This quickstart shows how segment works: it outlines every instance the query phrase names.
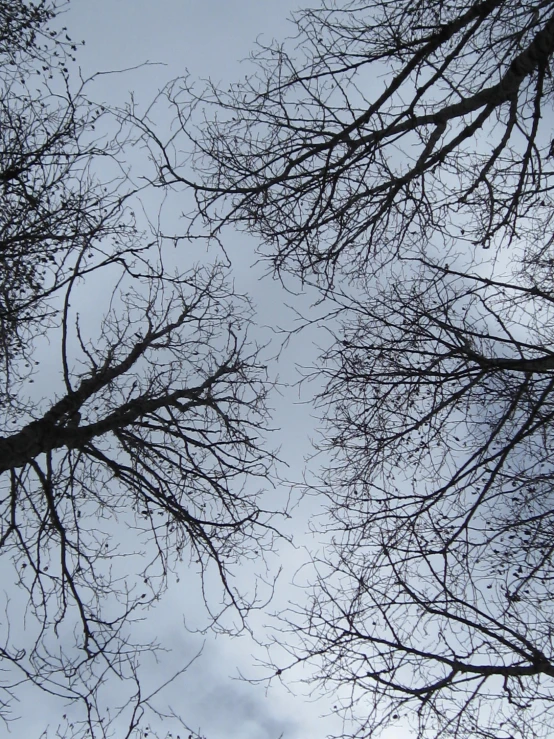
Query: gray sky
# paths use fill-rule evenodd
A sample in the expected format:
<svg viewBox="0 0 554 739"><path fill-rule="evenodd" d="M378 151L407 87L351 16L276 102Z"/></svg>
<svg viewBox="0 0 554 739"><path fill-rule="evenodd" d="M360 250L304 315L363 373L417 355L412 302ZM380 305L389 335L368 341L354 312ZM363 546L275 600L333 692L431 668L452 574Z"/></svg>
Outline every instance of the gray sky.
<svg viewBox="0 0 554 739"><path fill-rule="evenodd" d="M78 52L78 63L85 78L99 71L126 69L148 62L161 63L121 74L98 77L88 92L98 102L123 106L132 91L139 104L146 105L166 82L189 71L192 77L224 82L244 75L246 70L237 60L247 57L257 36L267 41L289 35L293 28L286 18L297 3L287 0L116 0L71 0L70 8L63 20L73 38L87 42ZM156 610L149 613L147 620L138 628L148 637L157 637L169 651L158 664L151 664L152 685L158 684L189 661L203 645L203 653L190 670L160 699L160 708L168 704L194 729L200 729L207 739L279 739L321 739L340 728L336 718L322 717L332 704L332 700L315 701L291 694L277 684L267 691L264 685L255 686L236 679L238 672L254 677L267 673L254 670L254 658L265 655L247 635L234 640L210 635L192 635L183 628L183 614L192 625L203 625L199 584L195 575L184 566L179 583L175 583ZM284 304L291 298L268 278L261 281L263 267L253 267L255 242L243 236L230 235L226 247L232 260L237 290L248 292L256 302L258 323L274 327L293 321ZM289 466L287 473L290 479L300 479L314 425L309 407L295 402L295 391L288 391L282 399L276 398L275 424L282 427L275 440ZM31 698L36 709L13 728L14 736L38 736L47 723L57 726L62 710L42 695ZM276 564L285 567L271 612L280 609L290 597L298 601L302 596L285 585L304 556L302 549L283 548ZM306 335L291 344L277 370L284 381L294 380L293 362L308 363L315 354ZM304 536L313 502L296 512L293 524L299 547L315 544L312 538ZM88 308L91 316L99 301L96 287L81 292L80 314L85 322ZM42 358L41 377L51 388L59 377L59 367L49 363L47 350ZM258 616L253 622L258 638L262 638L267 617ZM269 494L284 499L288 492L285 485ZM247 582L249 574L245 567L240 576ZM172 727L163 725L162 736Z"/></svg>
<svg viewBox="0 0 554 739"><path fill-rule="evenodd" d="M258 36L268 43L272 38L283 39L295 30L286 18L299 3L292 0L72 0L63 21L74 39L87 41L78 53L78 63L85 78L99 72L127 69L149 62L155 64L116 75L98 76L89 91L90 97L113 106L124 106L132 92L139 105L147 105L166 82L187 72L194 78L208 78L224 83L244 76L249 66L238 61L248 56ZM204 625L198 577L184 564L179 583L175 582L159 605L138 628L146 640L157 637L168 651L158 664L150 664L151 685L159 684L203 650L191 669L165 693L158 703L162 709L168 704L194 729L200 729L207 739L279 739L321 739L340 730L340 721L327 715L336 698L332 696L316 701L304 696L306 686L291 685L296 695L275 683L268 691L263 684L253 685L236 679L239 672L253 678L268 674L255 668L255 659L263 659L265 653L246 635L236 639L189 633L183 626L183 615L192 626ZM254 266L256 242L242 235L229 234L225 246L232 261L237 290L249 293L257 306L257 319L262 327L292 326L293 315L285 308L292 298L268 278L263 279L263 266ZM290 467L282 472L291 480L300 480L315 425L309 405L298 403L297 391L291 390L275 400L275 425L281 427L272 446L281 446L281 455ZM308 518L317 508L317 501L307 501L296 511L291 526L299 548L283 547L273 564L283 566L283 573L270 612L278 611L290 600L301 601L302 593L286 585L306 556L303 547L316 548L318 540L306 535ZM36 691L31 698L33 707L13 728L13 736L38 737L47 723L55 729L64 710ZM318 355L309 332L292 341L276 369L284 383L296 379L294 363L309 364ZM41 360L41 377L50 394L60 376L55 353L44 351ZM82 290L80 310L83 322L94 315L99 299L97 286ZM258 639L268 638L263 628L270 618L261 614L252 619ZM286 484L267 494L276 497L276 508L288 493ZM178 223L179 197L171 201L176 210L168 215ZM405 739L405 735L394 731L385 733L386 739ZM239 574L246 584L251 574L247 566ZM260 338L271 336L267 329L261 329ZM173 728L168 724L161 729L161 736ZM182 261L197 259L183 252ZM299 680L307 674L297 673L294 677ZM309 306L309 298L299 302Z"/></svg>
<svg viewBox="0 0 554 739"><path fill-rule="evenodd" d="M248 73L248 62L239 63L252 51L256 37L267 43L273 38L283 39L295 30L286 18L300 3L296 0L72 0L64 22L75 40L85 39L87 45L78 51L78 62L85 79L98 71L130 70L97 77L89 91L90 96L111 106L124 106L132 93L139 106L146 107L168 80L189 73L191 78L209 78L222 85ZM267 690L264 684L253 685L237 679L239 673L256 679L268 673L255 667L256 659L263 659L265 653L247 634L237 639L190 633L183 627L183 616L189 625L201 628L204 622L197 574L185 564L168 593L137 629L147 640L157 637L168 651L158 664L150 664L151 686L161 683L202 649L202 654L186 674L160 698L160 708L169 703L193 729L201 730L206 739L289 739L320 739L341 730L337 719L326 715L337 699L329 695L316 702L303 695L306 686L291 684L296 696L277 683ZM262 342L276 326L291 326L293 318L286 306L292 299L269 278L263 279L263 265L254 266L256 244L251 238L229 232L224 246L232 261L237 290L247 292L255 301ZM275 436L274 446L282 446L281 456L289 466L281 473L292 480L302 480L304 462L316 426L309 405L300 403L293 389L274 399L274 424L282 429ZM309 516L319 509L313 498L296 510L289 529L295 536L298 549L283 546L273 564L284 568L270 613L284 607L289 599L300 602L304 594L288 585L297 567L307 558L303 546L315 548L321 543L306 534ZM275 369L285 383L296 380L294 363L311 364L318 354L308 331L292 341ZM15 736L37 737L48 720L55 726L60 716L44 696L37 697L34 710L14 731ZM179 211L187 209L185 193L173 195L165 208L165 216L179 229ZM92 316L99 299L98 289L90 287L81 293L82 311ZM190 245L172 256L182 267L198 258ZM268 637L264 627L270 618L261 614L252 618L255 635L262 640ZM267 493L278 508L288 493L285 483ZM239 579L247 586L253 577L250 566L241 567ZM383 735L385 739L405 739L409 734L393 728ZM46 353L42 372L51 371L50 383L59 370L55 364L49 367ZM156 212L156 202L149 203L145 194L145 207ZM141 152L137 152L137 170L140 175ZM305 674L291 675L300 681ZM171 726L161 728L162 737ZM308 307L310 298L299 302Z"/></svg>

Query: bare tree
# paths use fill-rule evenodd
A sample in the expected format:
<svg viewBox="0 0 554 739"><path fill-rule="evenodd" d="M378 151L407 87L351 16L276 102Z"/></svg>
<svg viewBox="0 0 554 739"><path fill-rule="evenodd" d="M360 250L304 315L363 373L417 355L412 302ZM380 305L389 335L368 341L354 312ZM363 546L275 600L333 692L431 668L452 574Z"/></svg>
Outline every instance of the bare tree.
<svg viewBox="0 0 554 739"><path fill-rule="evenodd" d="M23 356L34 335L41 332L52 314L49 299L77 275L126 255L130 246L136 250L140 246L132 238L132 217L121 205L134 189L118 166L117 156L122 147L116 136L117 118L86 98L86 82L69 72L77 46L66 33L66 29L52 30L48 24L55 18L58 9L54 3L44 2L32 6L22 2L0 4L0 120L0 182L2 205L0 220L0 263L3 271L0 286L0 354L5 373L9 372L11 359ZM106 167L109 161L113 179L98 180L98 166ZM108 119L111 132L108 136L95 131ZM114 239L113 248L102 252L102 245Z"/></svg>
<svg viewBox="0 0 554 739"><path fill-rule="evenodd" d="M488 277L421 260L418 270L413 262L398 264L368 284L362 300L337 296L342 327L313 377L327 382L318 399L325 423L320 448L326 452L326 471L316 492L328 496L333 546L316 560L317 576L309 610L298 607L289 619L292 663L311 661L322 683L338 693L337 708L357 720L356 727L345 734L362 737L399 720L408 721L419 736L492 737L550 736L554 695L552 557L552 451L554 359L552 327L552 292L530 276Z"/></svg>
<svg viewBox="0 0 554 739"><path fill-rule="evenodd" d="M175 81L161 96L177 113L171 137L159 132L154 115L136 122L157 167L150 180L160 187L186 185L196 192L197 210L190 215L189 234L220 240L229 224L261 237L263 254L280 276L288 272L321 287L339 306L329 317L341 324L314 375L328 381L318 400L325 420L323 448L331 457L318 492L328 495L335 533L333 554L317 562L319 573L310 609L291 617L293 663L310 660L323 684L338 692L337 708L358 721L351 733L364 737L396 720L410 718L419 735L496 738L551 736L554 663L552 636L552 401L554 361L552 327L553 170L551 61L554 53L554 2L475 2L356 0L345 3L324 0L318 7L297 13L295 49L275 43L256 49L253 74L225 91L212 84L197 92L187 79Z"/></svg>
<svg viewBox="0 0 554 739"><path fill-rule="evenodd" d="M529 236L547 243L552 216L552 142L549 122L553 93L549 64L554 50L554 8L551 2L513 2L490 0L470 4L429 0L399 2L354 0L343 4L325 0L319 7L298 12L295 54L288 53L289 45L259 46L253 57L254 73L226 91L212 85L198 92L187 80L177 80L163 93L175 110L181 130L168 138L144 128L157 163L158 184L184 183L196 189L200 214L216 237L225 223L237 224L262 238L264 252L276 269L330 281L338 265L349 272L366 274L392 255L432 239L439 243L457 241L488 247L512 243ZM196 181L187 174L183 153L189 151L198 173Z"/></svg>
<svg viewBox="0 0 554 739"><path fill-rule="evenodd" d="M183 559L199 574L211 625L226 632L241 630L250 609L259 605L272 589L239 592L233 581L234 567L250 559L262 565L276 534L259 496L275 459L264 448L267 423L266 398L270 386L258 347L248 336L252 313L248 299L236 294L221 263L184 270L169 268L159 213L140 224L132 209L144 208L124 161L131 134L118 115L94 105L86 96L86 83L79 81L74 92L68 64L74 44L47 27L58 11L54 4L0 3L0 88L0 241L1 277L0 552L4 566L0 650L0 714L5 722L30 684L81 708L76 720L59 723L58 736L147 736L147 713L159 691L147 692L141 681L141 659L158 645L138 641L131 626L158 600ZM212 599L214 577L222 587Z"/></svg>

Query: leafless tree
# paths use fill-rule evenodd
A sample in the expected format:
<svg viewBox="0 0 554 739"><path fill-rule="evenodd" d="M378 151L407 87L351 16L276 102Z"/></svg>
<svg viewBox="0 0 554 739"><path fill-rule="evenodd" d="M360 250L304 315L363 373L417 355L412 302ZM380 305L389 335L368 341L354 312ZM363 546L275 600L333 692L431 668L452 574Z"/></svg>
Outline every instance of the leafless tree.
<svg viewBox="0 0 554 739"><path fill-rule="evenodd" d="M81 708L76 721L60 722L59 736L147 736L147 709L158 711L141 680L141 660L158 645L138 641L131 626L162 596L170 577L186 559L199 575L211 626L227 632L244 628L246 615L271 592L270 576L263 594L254 581L248 592L238 592L233 580L234 567L251 559L262 565L276 534L259 496L275 459L265 450L267 377L258 346L248 337L252 314L247 298L236 294L221 263L178 270L169 266L158 213L150 220L133 215L142 206L124 160L130 132L121 128L121 116L93 105L81 80L74 91L69 65L74 44L47 27L57 12L55 4L0 3L0 239L1 406L0 423L0 545L4 588L0 634L0 714L5 723L30 684Z"/></svg>
<svg viewBox="0 0 554 739"><path fill-rule="evenodd" d="M297 12L295 54L289 52L290 44L259 46L253 57L254 73L225 91L213 85L197 92L187 79L174 82L163 94L175 110L177 127L170 138L146 129L146 137L157 160L157 180L160 185L184 183L196 189L200 214L216 237L225 223L237 224L262 238L264 251L276 269L319 278L326 285L338 265L349 272L363 275L405 248L428 242L463 242L488 248L530 237L547 244L552 224L552 140L550 122L553 88L549 65L554 49L554 7L552 3L493 0L474 2L359 0L342 3L324 0L319 7ZM187 150L198 172L196 181L185 168Z"/></svg>
<svg viewBox="0 0 554 739"><path fill-rule="evenodd" d="M29 343L37 332L41 332L52 313L49 300L78 273L84 273L128 253L132 218L121 206L133 189L118 167L117 155L122 151L113 129L117 119L87 99L85 82L69 72L78 46L72 42L65 29L51 30L49 24L55 17L58 9L54 3L44 2L32 5L22 2L0 3L0 182L2 205L0 220L0 355L5 372L9 372L11 360L25 355ZM104 166L111 162L112 180L97 178L98 166ZM110 119L111 136L96 133L106 118ZM101 244L115 238L117 243L103 254Z"/></svg>
<svg viewBox="0 0 554 739"><path fill-rule="evenodd" d="M263 253L280 276L288 272L320 287L339 307L328 317L339 324L315 376L327 379L319 400L325 423L322 447L331 458L318 491L329 496L335 531L333 553L321 560L311 608L292 618L293 660L313 663L323 684L340 693L336 706L359 721L351 733L364 737L396 720L411 719L419 735L496 738L551 736L553 728L552 557L552 401L554 362L552 329L553 239L552 57L554 53L554 2L353 0L345 3L325 0L316 8L297 12L295 44L259 46L253 57L254 73L225 91L212 84L198 91L188 80L176 80L160 97L176 111L176 125L168 137L155 124L155 113L137 122L156 167L150 181L160 187L186 185L196 192L197 210L190 214L189 234L221 240L228 224L260 237Z"/></svg>
<svg viewBox="0 0 554 739"><path fill-rule="evenodd" d="M425 260L398 264L367 285L363 299L338 298L341 328L313 376L327 382L318 399L325 423L320 447L327 455L326 469L317 492L328 496L332 545L317 561L317 577L309 610L299 609L289 617L293 663L309 660L323 683L339 694L338 709L357 720L357 728L346 734L363 737L392 723L409 722L419 736L491 737L541 737L551 735L554 692L552 621L553 544L552 448L554 368L552 294L538 275L483 276L483 266L471 274Z"/></svg>

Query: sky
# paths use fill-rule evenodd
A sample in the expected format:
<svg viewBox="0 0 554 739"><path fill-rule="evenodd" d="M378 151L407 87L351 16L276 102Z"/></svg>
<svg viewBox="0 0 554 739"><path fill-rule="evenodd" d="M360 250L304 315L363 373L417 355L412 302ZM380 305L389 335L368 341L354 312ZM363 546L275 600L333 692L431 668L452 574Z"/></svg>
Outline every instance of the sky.
<svg viewBox="0 0 554 739"><path fill-rule="evenodd" d="M308 695L307 686L300 683L283 685L274 679L269 687L262 679L269 672L256 664L266 656L259 642L270 637L265 627L272 614L285 608L288 601L302 601L303 591L289 585L295 573L308 558L304 547L314 550L325 544L322 536L307 534L309 519L321 511L321 503L312 498L304 500L293 513L287 532L295 536L296 548L282 545L272 565L284 567L273 601L266 614L254 614L252 621L254 639L247 633L233 639L208 633L192 633L184 627L183 618L191 628L201 629L205 621L198 578L186 562L160 603L136 629L147 641L157 637L167 651L158 662L149 662L148 688L159 684L192 660L189 670L160 696L159 707L171 706L192 728L208 739L320 739L342 731L338 718L329 715L335 696ZM96 101L112 107L124 106L132 97L142 111L169 80L188 74L192 80L210 78L220 86L245 76L249 69L247 58L257 38L268 44L272 38L283 39L295 31L287 17L300 4L295 0L71 0L63 20L73 38L87 42L77 55L82 78L95 76L87 92ZM256 243L250 236L226 233L225 249L231 260L237 292L249 293L256 306L257 336L262 342L281 326L293 327L294 316L287 306L293 299L256 264ZM280 456L287 464L279 472L290 481L301 481L317 425L309 400L310 387L300 398L295 388L283 389L282 396L274 396L274 425L279 428L271 445L281 447ZM317 360L317 343L324 343L325 335L307 331L293 338L272 369L285 385L299 379L294 365L309 365ZM46 724L56 728L62 711L44 696L33 694L34 708L14 727L13 736L39 737ZM80 313L93 319L102 287L91 284L81 292ZM59 378L59 367L48 363L48 352L43 352L41 381L54 387ZM165 214L178 230L180 206L179 193L166 204ZM283 482L267 492L277 508L287 497L290 486ZM171 256L177 265L185 266L197 258L190 245ZM407 739L409 734L398 727L385 733L384 739ZM250 566L241 567L238 580L248 586L253 574ZM148 193L144 195L144 208L156 211L157 205ZM309 311L310 294L293 301ZM135 163L140 173L142 152L137 151ZM297 672L291 676L298 681L310 675ZM160 726L160 737L172 728L167 724ZM252 678L252 683L239 679L240 675Z"/></svg>
<svg viewBox="0 0 554 739"><path fill-rule="evenodd" d="M246 73L241 60L248 56L256 39L285 38L294 28L286 19L297 3L284 0L72 0L63 20L74 40L86 40L78 55L78 64L84 79L98 72L131 71L97 76L88 92L96 101L122 107L132 94L139 105L146 105L166 82L187 72L194 78L212 78L216 83L230 81ZM338 719L327 715L333 700L329 697L316 701L301 694L307 691L301 686L291 686L296 694L277 684L267 690L264 684L253 685L238 679L239 673L256 678L268 673L254 669L254 660L264 658L264 653L248 635L235 639L190 633L183 627L183 615L191 625L202 625L201 597L196 576L186 570L140 627L147 638L158 637L168 652L158 664L151 663L151 685L159 684L203 650L186 674L164 693L160 708L168 704L207 739L280 739L320 739L340 730ZM264 267L255 264L255 242L243 236L230 234L226 248L233 262L233 274L238 290L250 293L257 307L257 320L266 332L284 324L292 325L293 317L285 305L291 299L269 278L263 278ZM310 439L315 429L310 405L298 402L298 392L291 389L276 401L275 425L282 427L275 440L288 466L285 473L290 480L301 480L305 456L311 452ZM318 545L305 535L308 516L318 508L313 500L296 511L292 527L299 548L282 547L278 563L285 568L271 611L279 611L290 598L297 600L301 597L286 584L305 555L301 547ZM35 710L13 726L14 736L38 737L46 724L55 729L60 719L60 710L43 696L33 697ZM317 353L306 334L292 342L277 368L283 383L295 380L294 362L309 363ZM98 298L96 287L82 294L80 312L93 314ZM42 362L42 382L55 382L57 369L45 356ZM258 615L253 622L256 637L264 638L264 618ZM290 492L285 484L269 494L284 497ZM242 577L248 579L246 567ZM166 724L160 734L165 736Z"/></svg>
<svg viewBox="0 0 554 739"><path fill-rule="evenodd" d="M192 79L210 79L223 86L248 72L247 58L257 38L268 44L273 38L281 40L295 32L287 17L300 5L296 0L71 0L62 21L75 41L85 40L85 46L79 49L77 63L85 80L98 72L87 92L95 101L113 107L123 107L132 97L144 109L168 81L188 73ZM269 688L264 682L253 683L238 679L241 674L256 681L268 675L267 669L255 665L266 653L248 634L233 639L208 632L195 634L184 628L183 617L191 627L201 628L204 622L198 578L186 565L160 603L137 628L147 641L156 637L167 651L158 662L148 663L150 688L161 683L193 659L190 669L163 693L158 704L162 710L168 705L206 739L320 739L341 732L341 721L329 714L337 696L321 696L299 681L310 675L297 671L287 686L274 680ZM266 275L264 266L256 263L254 239L230 232L224 247L232 261L236 291L248 293L255 302L260 341L272 336L277 327L294 327L294 315L287 307L292 297ZM302 396L292 387L274 398L274 425L279 428L270 446L280 448L280 455L287 465L279 470L287 480L301 482L306 458L313 450L310 441L317 431L308 391ZM314 551L325 543L321 537L307 534L309 518L322 511L320 501L306 498L295 510L287 532L295 536L296 547L282 545L274 565L284 568L268 614L256 614L251 621L257 641L269 638L265 627L272 613L284 610L288 601L301 601L304 592L289 585L303 561L307 561L306 546ZM273 369L285 385L299 379L294 365L314 363L324 336L307 331L293 338ZM26 711L12 729L12 736L38 738L47 725L56 730L65 709L35 691L32 696L33 711ZM46 348L41 357L41 379L36 393L47 385L50 396L60 378L54 354ZM81 291L79 311L83 322L94 317L101 297L97 283ZM277 498L276 508L283 503L291 488L285 482L267 493ZM310 294L297 297L295 305L307 310L311 303ZM395 729L385 734L383 739L407 739L407 734ZM196 255L175 253L176 264L194 261ZM176 210L168 215L178 223L179 200L172 200ZM245 566L239 576L247 584L252 572ZM162 737L173 727L167 722L159 730Z"/></svg>

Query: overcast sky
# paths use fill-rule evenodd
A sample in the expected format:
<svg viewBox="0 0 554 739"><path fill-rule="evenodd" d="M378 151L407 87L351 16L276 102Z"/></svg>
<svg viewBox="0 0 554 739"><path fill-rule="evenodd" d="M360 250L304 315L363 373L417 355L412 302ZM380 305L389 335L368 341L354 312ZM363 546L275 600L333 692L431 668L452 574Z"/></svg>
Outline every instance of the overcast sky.
<svg viewBox="0 0 554 739"><path fill-rule="evenodd" d="M193 79L211 79L222 86L249 73L248 58L257 38L268 44L272 38L281 40L295 32L288 16L302 3L291 0L71 0L63 21L74 40L87 42L78 52L78 64L85 79L99 72L109 73L96 77L86 93L97 102L123 107L131 96L143 110L169 80L188 74ZM192 727L208 739L322 739L342 730L339 720L328 714L336 700L333 696L308 695L307 685L290 684L291 691L281 684L251 684L237 678L241 673L254 679L268 674L255 664L265 653L248 634L234 639L209 633L195 634L184 628L183 618L190 627L201 629L205 623L198 577L185 566L161 602L138 628L147 641L156 637L168 651L159 662L150 664L150 685L157 685L202 652L185 675L167 690L159 702L162 709L168 704ZM232 262L237 291L249 293L257 307L258 337L263 343L278 327L293 327L293 316L287 305L294 300L264 273L264 265L256 264L255 241L241 234L226 234L225 249ZM287 466L280 473L292 481L302 481L305 459L311 452L310 438L317 434L317 424L308 402L309 387L303 397L290 388L274 399L275 441ZM284 568L269 614L253 616L254 636L261 640L271 638L265 628L271 613L285 607L288 600L301 601L304 593L288 584L307 557L306 547L316 552L324 538L307 534L309 517L321 511L317 499L305 499L295 511L288 532L295 535L296 549L283 545L272 566ZM317 360L316 342L323 345L327 336L311 331L294 338L272 369L286 385L297 379L296 364L307 365ZM43 695L32 695L33 707L13 729L14 736L37 738L47 722L55 728L62 713ZM98 285L89 285L81 295L83 321L94 316L101 298ZM51 385L60 374L54 353L51 366L46 352L42 360L42 382ZM192 245L183 246L181 252L175 251L172 257L183 269L198 258ZM277 509L283 505L290 490L285 482L267 493ZM172 198L164 213L178 225L181 194ZM384 739L406 739L409 735L398 728L384 733ZM238 577L247 587L252 579L251 566L243 566ZM297 306L309 309L310 295L298 298ZM168 724L159 728L162 738L172 727ZM296 673L290 677L299 681L310 673ZM152 209L155 214L158 204L152 200ZM147 211L149 194L144 195Z"/></svg>
<svg viewBox="0 0 554 739"><path fill-rule="evenodd" d="M295 30L287 18L299 4L290 0L72 0L63 21L74 40L85 40L86 46L78 51L78 63L85 78L99 72L127 69L152 63L124 73L98 76L87 93L96 101L122 107L133 94L139 105L147 105L168 80L189 73L192 78L211 78L219 84L242 77L248 70L247 63L240 63L252 50L257 37L268 43L272 38L283 39ZM161 708L168 704L207 739L293 739L321 739L340 730L340 722L327 714L336 699L329 695L317 701L304 695L306 686L291 684L295 694L276 684L267 690L263 684L253 685L237 679L239 672L254 677L268 674L256 670L253 663L265 655L247 635L236 639L192 634L183 627L183 616L191 626L203 626L201 596L196 576L185 569L159 606L140 627L147 638L157 637L169 651L151 670L152 685L158 684L189 661L202 649L202 654L159 703ZM292 299L275 282L263 277L264 267L255 264L255 242L243 235L229 234L225 245L232 262L238 291L249 292L256 305L261 338L277 326L292 326L293 316L286 306ZM275 425L282 427L275 437L288 467L285 473L290 480L301 480L316 425L309 405L298 402L297 391L290 390L276 400ZM319 540L306 534L308 517L318 510L318 501L311 500L297 510L291 523L298 548L283 547L275 564L285 567L271 612L280 608L290 599L300 601L303 595L286 584L306 556L303 547L317 548ZM46 697L33 695L33 709L12 729L15 736L38 737L47 723L56 728L61 714ZM306 333L292 341L276 369L285 383L296 379L294 363L310 364L318 354L311 342L315 335ZM81 319L94 315L99 298L97 285L82 293ZM42 382L53 383L60 368L48 365L48 351L42 361ZM258 638L267 638L262 626L270 619L261 615L252 621ZM289 491L284 484L268 494L276 497L276 507L282 504ZM386 734L386 739L405 739L405 735L393 731ZM249 570L245 567L240 576L248 583ZM183 265L192 260L189 254L182 253ZM300 305L310 305L309 295ZM307 674L297 673L294 677L299 680ZM163 737L168 726L160 730Z"/></svg>
<svg viewBox="0 0 554 739"><path fill-rule="evenodd" d="M298 3L287 0L73 0L63 20L73 38L87 43L78 53L78 63L85 78L99 71L126 69L148 62L159 63L122 74L97 77L89 93L96 101L122 107L132 93L139 104L146 105L167 81L188 72L193 78L210 78L219 83L245 75L247 69L238 61L247 57L257 36L268 42L274 37L282 39L294 30L287 18ZM254 686L236 679L238 672L254 676L253 659L264 655L247 636L232 640L221 637L192 635L183 628L183 615L191 625L202 626L201 598L194 573L185 573L142 626L146 636L157 636L170 651L158 665L152 665L152 685L160 682L191 659L203 645L203 653L187 673L167 694L160 706L167 702L196 730L200 729L207 739L299 739L321 739L340 728L336 719L323 716L332 704L331 698L315 702L302 696L300 686L296 697L277 685L266 691L263 685ZM258 323L269 326L291 325L292 317L284 305L291 300L270 278L260 281L264 268L253 266L255 243L243 236L229 236L226 247L231 258L238 289L250 293L258 307ZM276 437L288 466L289 479L300 479L314 426L309 407L297 404L291 391L279 403L275 418L283 431ZM14 728L15 735L38 736L47 722L55 728L60 716L41 695L33 703L36 709ZM286 566L273 610L277 609L291 597L298 601L301 596L285 584L303 557L302 549L282 549L279 563ZM277 370L284 381L294 379L293 362L308 363L315 353L305 335L290 346ZM317 544L305 535L308 514L317 504L313 503L297 512L293 523L299 547ZM91 315L98 299L96 287L81 299L90 301ZM262 624L269 619L254 619L258 637L263 636ZM288 492L285 485L270 494L284 498ZM42 378L47 376L48 360L42 362ZM248 579L246 567L241 577Z"/></svg>

